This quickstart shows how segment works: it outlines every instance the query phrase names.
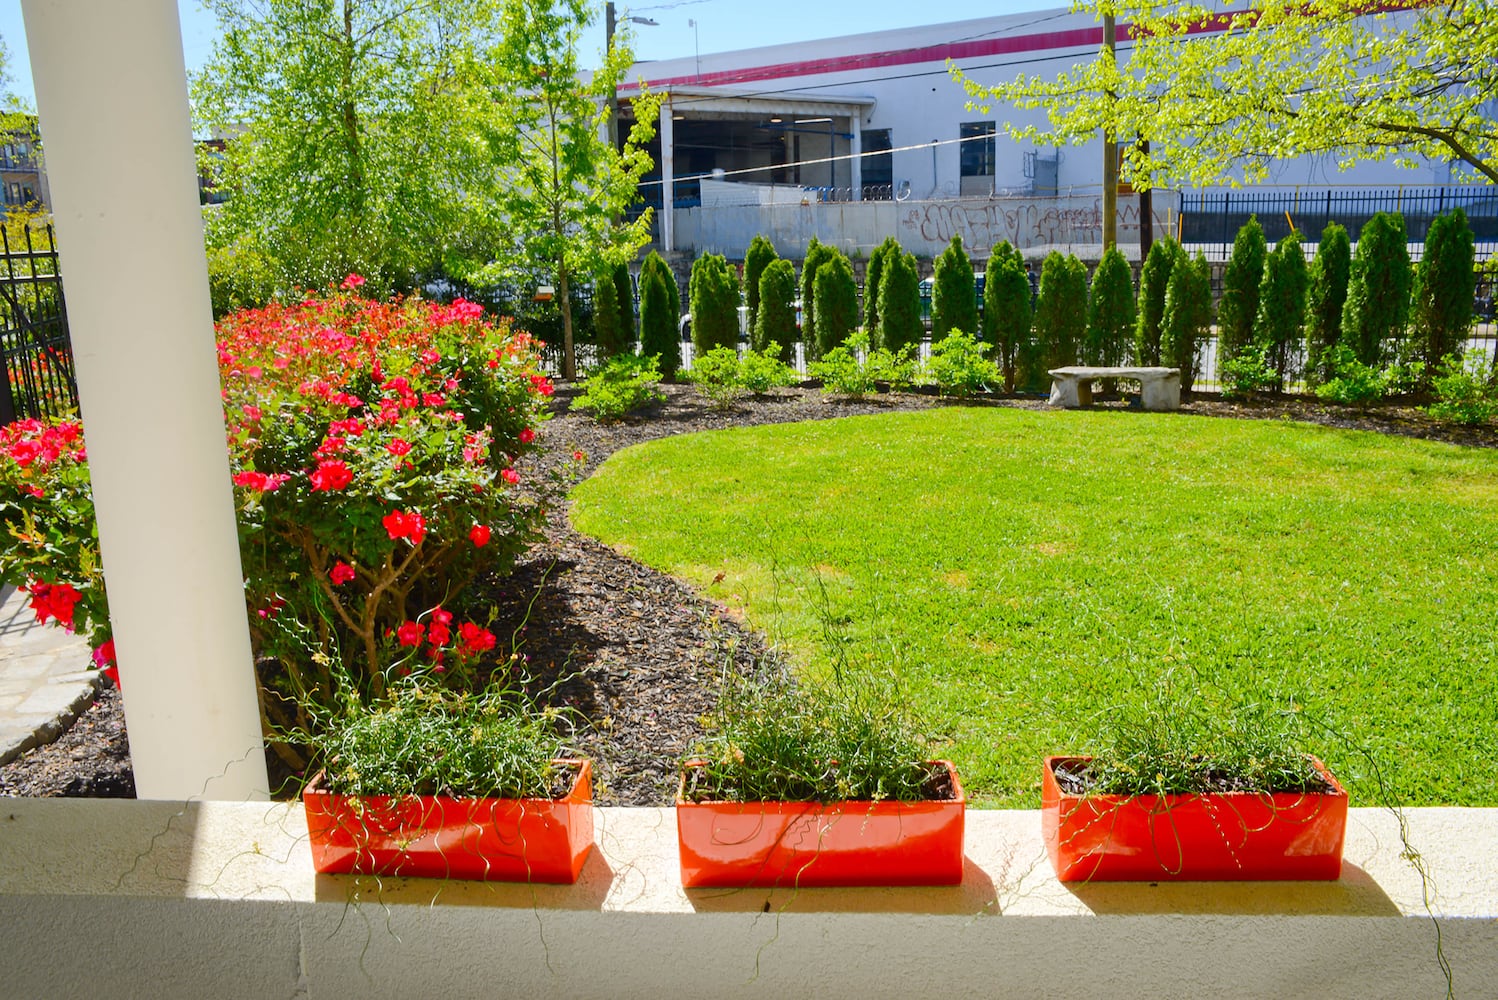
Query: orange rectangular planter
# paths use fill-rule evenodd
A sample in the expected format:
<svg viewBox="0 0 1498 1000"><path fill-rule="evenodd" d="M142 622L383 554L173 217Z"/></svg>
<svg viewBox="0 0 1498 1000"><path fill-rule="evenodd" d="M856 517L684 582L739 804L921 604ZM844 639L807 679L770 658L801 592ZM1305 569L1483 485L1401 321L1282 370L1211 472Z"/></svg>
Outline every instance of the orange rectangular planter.
<svg viewBox="0 0 1498 1000"><path fill-rule="evenodd" d="M575 883L594 840L590 761L565 759L554 762L576 771L568 795L558 799L470 799L439 796L346 796L323 791L321 772L303 792L314 867L318 872L552 883Z"/></svg>
<svg viewBox="0 0 1498 1000"><path fill-rule="evenodd" d="M686 801L686 771L676 803L682 884L687 887L774 887L956 885L962 881L965 794L951 762L937 761L949 774L954 798L937 801L758 802Z"/></svg>
<svg viewBox="0 0 1498 1000"><path fill-rule="evenodd" d="M1316 770L1334 791L1323 793L1232 793L1193 795L1079 795L1062 792L1055 775L1056 766L1087 762L1085 757L1047 757L1042 776L1042 828L1050 857L1060 881L1275 880L1336 880L1340 875L1349 796L1319 759L1310 758Z"/></svg>

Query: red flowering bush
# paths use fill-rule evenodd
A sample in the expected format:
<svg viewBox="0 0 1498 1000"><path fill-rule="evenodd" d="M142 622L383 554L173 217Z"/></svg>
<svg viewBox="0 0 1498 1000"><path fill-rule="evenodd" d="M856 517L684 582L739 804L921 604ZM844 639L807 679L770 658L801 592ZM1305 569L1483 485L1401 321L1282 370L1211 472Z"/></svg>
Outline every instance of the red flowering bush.
<svg viewBox="0 0 1498 1000"><path fill-rule="evenodd" d="M391 676L418 671L466 679L464 669L494 647L494 636L479 622L453 620L464 588L481 571L505 571L539 526L540 511L521 494L514 462L535 443L534 425L551 390L527 337L481 320L481 308L470 303L379 302L360 299L352 277L339 290L289 306L274 305L225 317L218 327L218 353L252 633L260 652L278 657L285 671L276 684L295 700L330 703L343 672L365 693L380 696ZM77 423L24 423L0 432L0 513L11 538L0 558L0 577L42 590L37 610L88 633L101 647L109 638L82 440Z"/></svg>

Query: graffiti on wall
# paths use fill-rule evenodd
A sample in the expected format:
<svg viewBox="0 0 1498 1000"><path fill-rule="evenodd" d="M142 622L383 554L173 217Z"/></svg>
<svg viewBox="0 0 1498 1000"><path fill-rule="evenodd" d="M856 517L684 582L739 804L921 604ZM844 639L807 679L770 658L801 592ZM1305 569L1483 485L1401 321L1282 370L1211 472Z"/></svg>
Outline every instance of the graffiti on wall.
<svg viewBox="0 0 1498 1000"><path fill-rule="evenodd" d="M967 246L987 248L1005 240L1020 249L1057 244L1094 244L1102 242L1102 198L1018 199L975 201L928 202L902 208L899 222L901 242L908 246L918 244L943 245L959 234ZM1119 239L1124 242L1131 232L1137 241L1141 211L1136 199L1121 199L1117 212ZM1167 221L1156 214L1157 228Z"/></svg>

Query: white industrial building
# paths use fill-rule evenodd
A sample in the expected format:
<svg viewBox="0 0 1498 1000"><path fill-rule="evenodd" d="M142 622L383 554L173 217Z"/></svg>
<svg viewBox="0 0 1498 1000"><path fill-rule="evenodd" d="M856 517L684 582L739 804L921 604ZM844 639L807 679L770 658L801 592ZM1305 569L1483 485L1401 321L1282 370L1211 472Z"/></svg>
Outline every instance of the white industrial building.
<svg viewBox="0 0 1498 1000"><path fill-rule="evenodd" d="M1038 253L1048 247L1101 243L1102 143L1058 149L1017 143L997 130L997 118L966 109L967 94L948 72L949 60L978 82L1009 82L1021 73L1050 77L1097 56L1103 30L1093 15L1057 9L635 64L621 93L625 116L639 80L665 96L654 153L661 170L646 188L646 201L658 208L657 238L663 248L738 255L755 232L767 232L783 253L797 254L812 234L863 255L892 232L914 253L935 253L956 232L981 253L1002 238ZM1370 162L1343 173L1329 157L1305 157L1276 165L1266 183L1272 189L1310 193L1373 186L1416 188L1461 181L1446 160L1411 169ZM1154 203L1155 232L1173 231L1182 202L1176 192L1158 192ZM1138 243L1139 200L1121 197L1119 244ZM1121 24L1118 47L1122 58L1131 45ZM1043 123L1043 111L1015 113Z"/></svg>

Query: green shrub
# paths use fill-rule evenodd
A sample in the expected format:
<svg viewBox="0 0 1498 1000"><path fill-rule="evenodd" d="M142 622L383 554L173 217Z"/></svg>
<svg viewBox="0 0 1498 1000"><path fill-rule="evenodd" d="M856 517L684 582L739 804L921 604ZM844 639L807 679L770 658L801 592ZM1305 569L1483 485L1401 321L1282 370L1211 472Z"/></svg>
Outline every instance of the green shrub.
<svg viewBox="0 0 1498 1000"><path fill-rule="evenodd" d="M705 254L694 260L689 287L690 293L692 338L695 352L706 353L721 347L736 348L738 340L738 319L739 291L738 282L731 267L722 255Z"/></svg>
<svg viewBox="0 0 1498 1000"><path fill-rule="evenodd" d="M599 275L594 282L594 320L593 325L600 357L605 359L627 351L633 346L632 330L628 332L622 327L621 311L617 299L617 290L612 271Z"/></svg>
<svg viewBox="0 0 1498 1000"><path fill-rule="evenodd" d="M1433 375L1444 367L1447 359L1459 356L1471 331L1476 280L1474 261L1475 238L1462 209L1458 208L1433 220L1426 238L1423 257L1414 274L1414 324L1418 341L1416 353L1426 364L1426 370Z"/></svg>
<svg viewBox="0 0 1498 1000"><path fill-rule="evenodd" d="M1168 236L1154 241L1142 266L1135 328L1133 332L1135 361L1141 365L1156 366L1162 364L1161 341L1165 302L1170 277L1175 267L1185 256L1178 243Z"/></svg>
<svg viewBox="0 0 1498 1000"><path fill-rule="evenodd" d="M1270 390L1277 384L1277 374L1267 359L1267 353L1263 346L1251 342L1244 345L1232 358L1219 362L1219 380L1222 395L1227 398L1247 399L1258 393Z"/></svg>
<svg viewBox="0 0 1498 1000"><path fill-rule="evenodd" d="M1432 384L1437 400L1425 411L1442 420L1471 425L1484 423L1498 415L1498 385L1495 381L1495 371L1482 350L1472 349L1461 355L1448 355L1438 368Z"/></svg>
<svg viewBox="0 0 1498 1000"><path fill-rule="evenodd" d="M747 310L747 325L750 332L755 329L757 322L757 314L760 297L760 283L764 270L769 264L779 258L772 243L762 235L756 235L751 241L745 253L742 281L744 300Z"/></svg>
<svg viewBox="0 0 1498 1000"><path fill-rule="evenodd" d="M1380 212L1374 215L1362 228L1351 265L1348 295L1343 317L1341 340L1365 367L1378 367L1397 354L1396 345L1407 327L1412 279L1403 215Z"/></svg>
<svg viewBox="0 0 1498 1000"><path fill-rule="evenodd" d="M865 271L864 290L864 329L868 334L872 345L876 347L883 346L879 306L883 275L891 259L899 256L903 252L895 237L888 237L873 251Z"/></svg>
<svg viewBox="0 0 1498 1000"><path fill-rule="evenodd" d="M983 324L984 339L992 348L994 359L1002 371L1005 391L1014 391L1019 358L1026 352L1031 335L1032 313L1031 292L1022 254L1005 240L994 247L985 269Z"/></svg>
<svg viewBox="0 0 1498 1000"><path fill-rule="evenodd" d="M796 384L798 378L795 369L781 359L782 350L779 344L771 341L764 352L750 350L739 360L738 383L753 394L762 395L774 388Z"/></svg>
<svg viewBox="0 0 1498 1000"><path fill-rule="evenodd" d="M908 387L913 380L914 366L911 349L907 347L897 352L881 348L871 350L866 333L859 331L808 367L810 377L822 380L824 393L857 398L877 390L881 381L896 389Z"/></svg>
<svg viewBox="0 0 1498 1000"><path fill-rule="evenodd" d="M638 334L635 304L635 293L628 264L621 263L613 269L612 280L614 287L614 298L619 317L618 329L623 337L616 354L632 350Z"/></svg>
<svg viewBox="0 0 1498 1000"><path fill-rule="evenodd" d="M1116 248L1110 247L1104 253L1092 280L1089 302L1087 331L1083 354L1083 363L1104 366L1119 366L1125 361L1136 322L1136 310L1131 270L1127 261ZM1158 363L1158 351L1154 365Z"/></svg>
<svg viewBox="0 0 1498 1000"><path fill-rule="evenodd" d="M850 262L839 251L831 250L831 255L817 270L814 284L816 356L820 357L823 353L844 342L858 326L857 287ZM808 335L808 345L814 337Z"/></svg>
<svg viewBox="0 0 1498 1000"><path fill-rule="evenodd" d="M1282 390L1292 375L1296 351L1301 341L1306 308L1308 273L1298 233L1292 232L1280 241L1266 260L1260 287L1258 311L1254 328L1255 341L1264 348L1267 363L1276 371L1277 388Z"/></svg>
<svg viewBox="0 0 1498 1000"><path fill-rule="evenodd" d="M985 357L983 346L974 336L959 330L952 330L946 337L933 343L930 356L924 368L924 378L937 386L942 395L963 397L1001 385L1003 376L996 363Z"/></svg>
<svg viewBox="0 0 1498 1000"><path fill-rule="evenodd" d="M1190 392L1197 372L1197 358L1200 347L1209 336L1213 319L1210 266L1199 250L1195 261L1186 260L1185 255L1172 267L1166 293L1160 345L1161 361L1165 366L1180 368L1182 391Z"/></svg>
<svg viewBox="0 0 1498 1000"><path fill-rule="evenodd" d="M1034 337L1038 356L1036 362L1042 371L1029 371L1028 383L1042 381L1046 370L1077 364L1080 344L1086 329L1087 281L1085 266L1076 257L1053 251L1043 263L1034 323Z"/></svg>
<svg viewBox="0 0 1498 1000"><path fill-rule="evenodd" d="M727 409L747 391L740 380L740 363L736 349L729 347L716 347L695 356L691 368L685 373L685 379L691 383L708 398L716 409Z"/></svg>
<svg viewBox="0 0 1498 1000"><path fill-rule="evenodd" d="M673 378L680 365L681 353L679 335L680 293L675 276L663 258L653 250L643 263L640 276L641 355L657 357L660 374L667 379Z"/></svg>
<svg viewBox="0 0 1498 1000"><path fill-rule="evenodd" d="M759 304L752 334L752 345L755 351L767 354L771 344L780 344L778 358L788 365L794 361L794 342L799 339L794 306L796 287L794 268L790 261L777 259L766 266L760 280Z"/></svg>
<svg viewBox="0 0 1498 1000"><path fill-rule="evenodd" d="M920 280L916 259L911 253L889 254L883 268L880 287L880 347L895 354L907 353L913 357L925 332L921 317Z"/></svg>
<svg viewBox="0 0 1498 1000"><path fill-rule="evenodd" d="M611 359L601 368L587 379L583 393L577 397L573 404L575 408L589 411L600 421L613 421L650 403L665 398L657 389L661 376L658 357L622 354Z"/></svg>
<svg viewBox="0 0 1498 1000"><path fill-rule="evenodd" d="M1305 379L1313 386L1333 377L1333 349L1340 339L1344 308L1347 296L1351 262L1351 246L1346 229L1336 222L1330 222L1323 231L1317 253L1310 267L1307 297Z"/></svg>
<svg viewBox="0 0 1498 1000"><path fill-rule="evenodd" d="M815 334L815 280L818 269L838 254L835 248L822 243L813 235L808 245L803 261L800 279L800 295L802 303L802 328L806 358L809 363L820 355Z"/></svg>
<svg viewBox="0 0 1498 1000"><path fill-rule="evenodd" d="M213 316L215 320L239 310L264 306L274 298L276 290L276 269L270 258L256 249L248 239L241 239L234 244L223 247L208 247L207 261Z"/></svg>
<svg viewBox="0 0 1498 1000"><path fill-rule="evenodd" d="M1238 231L1224 278L1223 290L1218 310L1218 361L1220 368L1230 362L1253 342L1253 326L1258 313L1259 293L1267 251L1264 233L1255 215Z"/></svg>
<svg viewBox="0 0 1498 1000"><path fill-rule="evenodd" d="M970 259L964 250L960 234L954 234L948 245L936 260L933 280L931 337L934 344L955 329L975 333L979 330L975 281Z"/></svg>
<svg viewBox="0 0 1498 1000"><path fill-rule="evenodd" d="M1382 398L1393 390L1394 376L1392 370L1364 364L1347 344L1339 344L1332 350L1331 363L1332 376L1316 388L1318 398L1345 404L1364 405Z"/></svg>

